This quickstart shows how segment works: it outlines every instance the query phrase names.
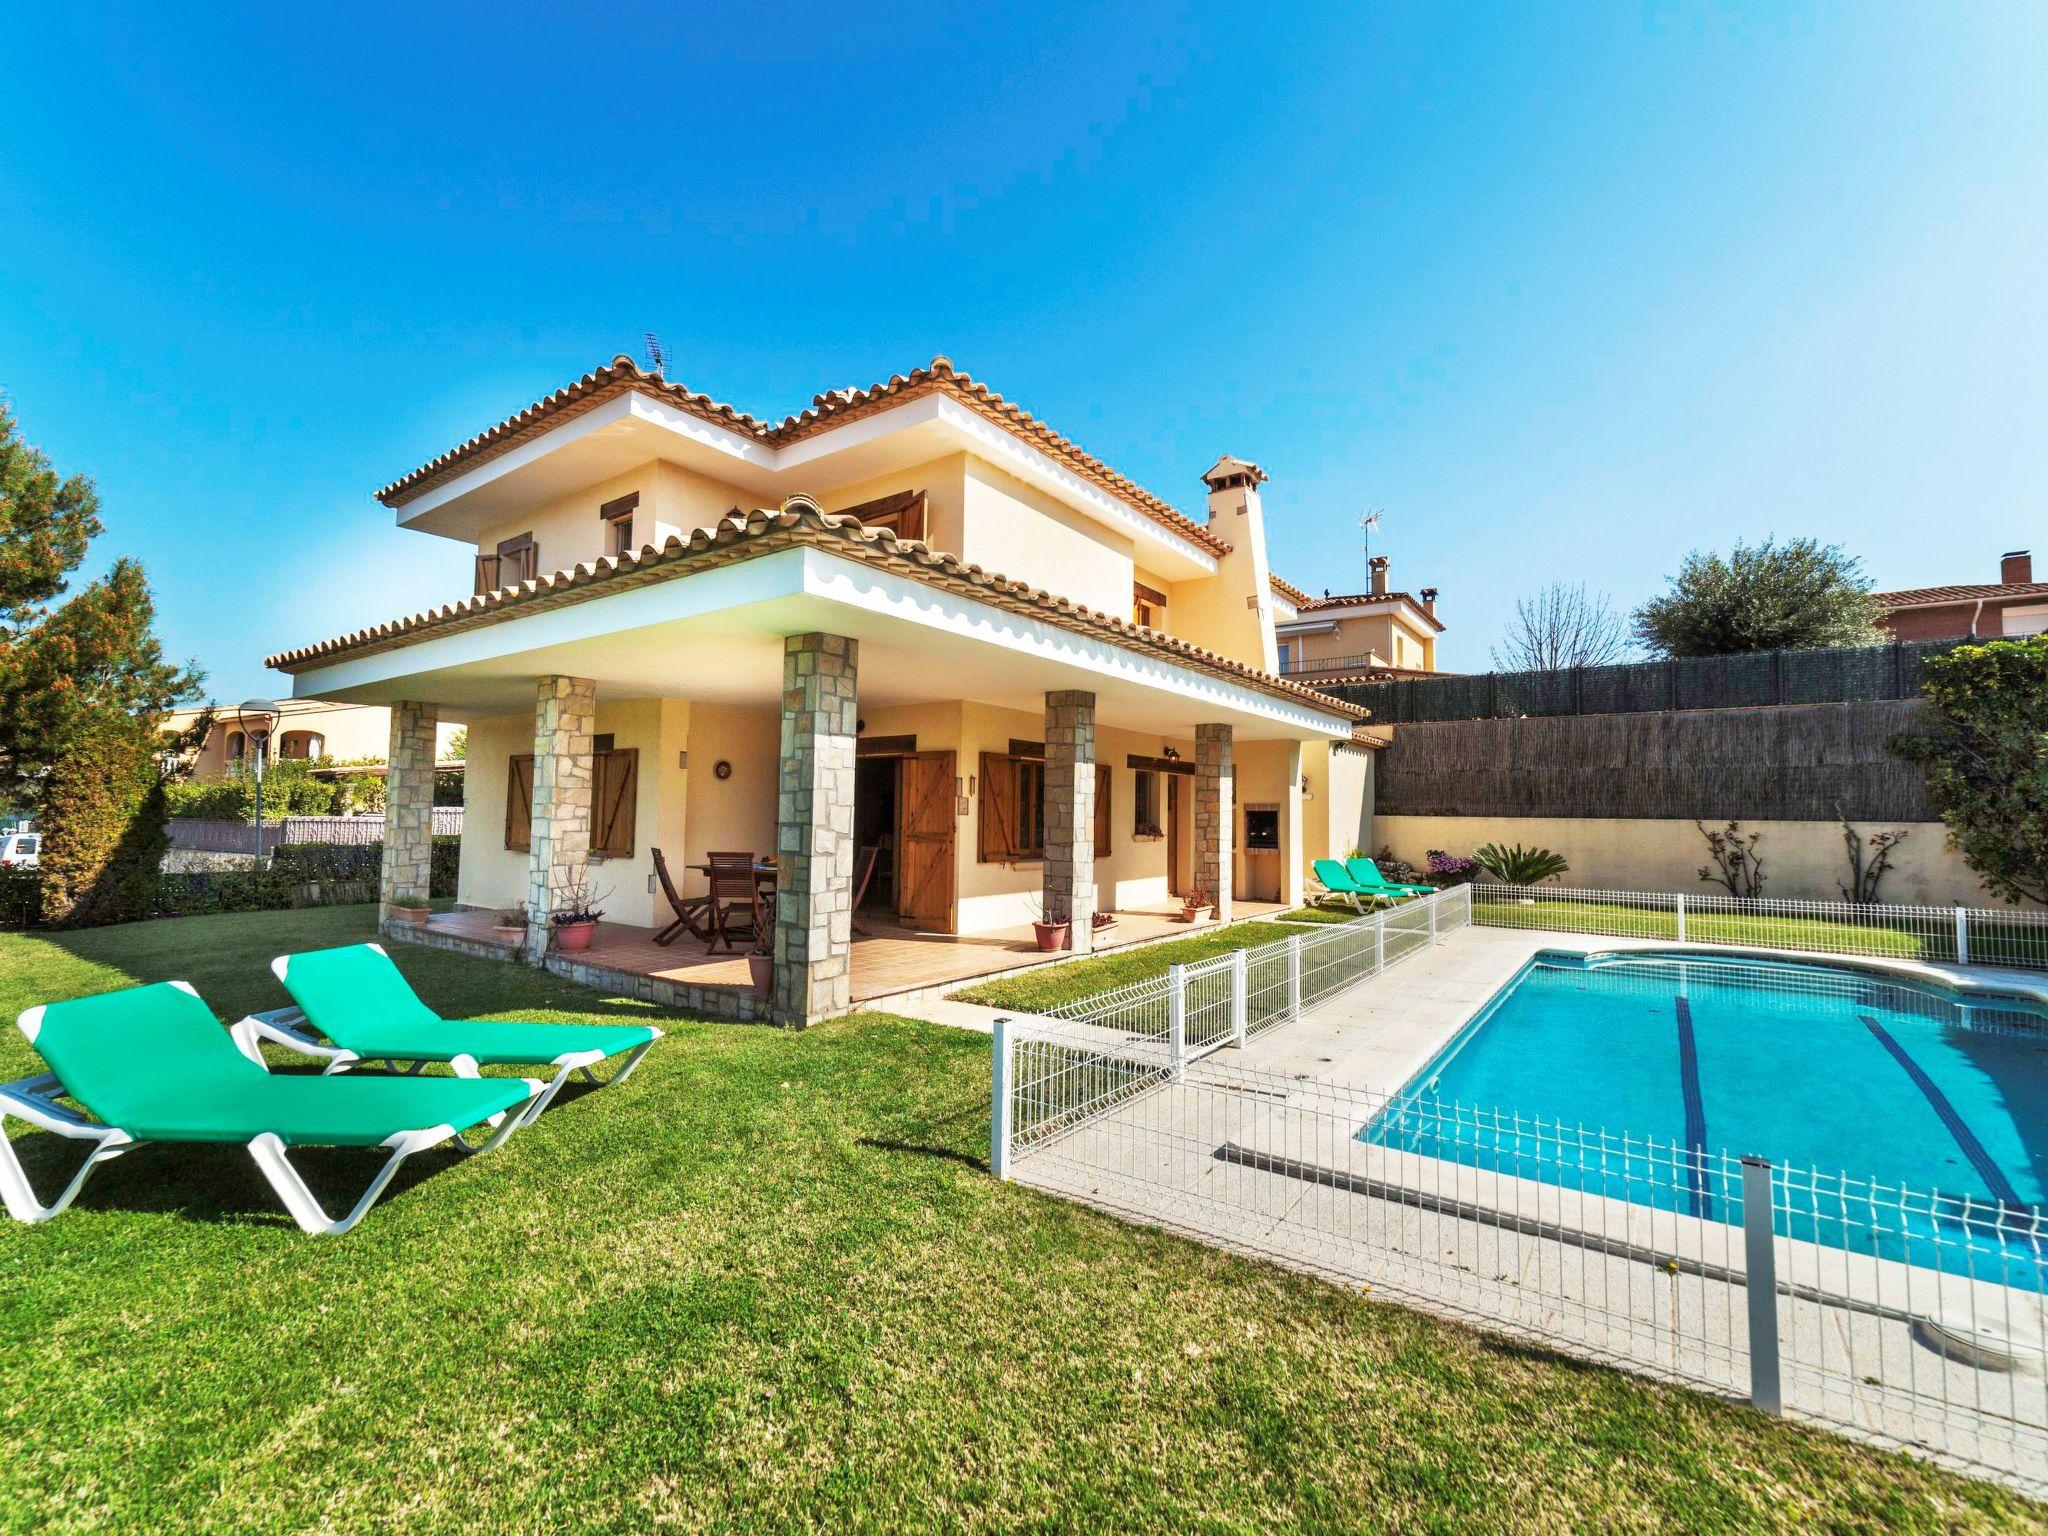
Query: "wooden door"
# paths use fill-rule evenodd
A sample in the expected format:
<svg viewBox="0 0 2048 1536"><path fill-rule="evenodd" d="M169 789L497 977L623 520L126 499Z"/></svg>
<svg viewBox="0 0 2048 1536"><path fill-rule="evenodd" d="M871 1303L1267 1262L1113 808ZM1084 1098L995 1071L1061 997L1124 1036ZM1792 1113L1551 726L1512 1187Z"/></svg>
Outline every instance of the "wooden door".
<svg viewBox="0 0 2048 1536"><path fill-rule="evenodd" d="M1188 892L1183 867L1183 836L1182 827L1183 775L1165 772L1162 776L1166 782L1166 805L1165 822L1169 895L1182 896Z"/></svg>
<svg viewBox="0 0 2048 1536"><path fill-rule="evenodd" d="M898 913L907 923L950 933L954 928L956 805L955 754L950 751L909 753L899 760L898 801Z"/></svg>

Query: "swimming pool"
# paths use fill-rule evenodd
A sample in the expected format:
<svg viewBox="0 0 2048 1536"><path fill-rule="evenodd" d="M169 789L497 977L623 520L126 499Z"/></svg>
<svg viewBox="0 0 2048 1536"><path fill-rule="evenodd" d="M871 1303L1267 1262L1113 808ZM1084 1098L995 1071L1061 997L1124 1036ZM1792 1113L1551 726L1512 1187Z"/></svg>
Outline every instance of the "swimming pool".
<svg viewBox="0 0 2048 1536"><path fill-rule="evenodd" d="M1358 1133L1368 1142L1722 1222L1740 1223L1740 1172L1730 1159L1753 1154L1794 1172L1781 1178L1781 1234L2041 1289L2048 1244L2048 1005L2016 995L1953 992L1932 982L1825 964L1669 951L1591 955L1540 953Z"/></svg>

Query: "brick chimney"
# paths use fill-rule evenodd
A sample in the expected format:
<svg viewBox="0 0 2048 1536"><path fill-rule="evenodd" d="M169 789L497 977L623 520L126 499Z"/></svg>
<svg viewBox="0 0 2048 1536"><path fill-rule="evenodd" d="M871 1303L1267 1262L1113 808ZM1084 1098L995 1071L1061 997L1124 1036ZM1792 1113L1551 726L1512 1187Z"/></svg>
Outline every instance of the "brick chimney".
<svg viewBox="0 0 2048 1536"><path fill-rule="evenodd" d="M2000 581L2004 584L2030 584L2033 580L2030 551L2018 550L2004 554L2001 561Z"/></svg>
<svg viewBox="0 0 2048 1536"><path fill-rule="evenodd" d="M1378 597L1384 596L1388 589L1388 573L1389 559L1385 556L1372 556L1369 561L1371 595Z"/></svg>

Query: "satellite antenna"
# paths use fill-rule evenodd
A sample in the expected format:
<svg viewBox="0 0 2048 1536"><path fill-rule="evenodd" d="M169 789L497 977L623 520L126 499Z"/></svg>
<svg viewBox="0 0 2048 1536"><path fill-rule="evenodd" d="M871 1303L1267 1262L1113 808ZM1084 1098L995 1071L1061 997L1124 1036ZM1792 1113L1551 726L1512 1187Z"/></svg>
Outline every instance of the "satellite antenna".
<svg viewBox="0 0 2048 1536"><path fill-rule="evenodd" d="M666 356L657 335L651 331L643 332L647 353L652 371L665 377L666 371Z"/></svg>

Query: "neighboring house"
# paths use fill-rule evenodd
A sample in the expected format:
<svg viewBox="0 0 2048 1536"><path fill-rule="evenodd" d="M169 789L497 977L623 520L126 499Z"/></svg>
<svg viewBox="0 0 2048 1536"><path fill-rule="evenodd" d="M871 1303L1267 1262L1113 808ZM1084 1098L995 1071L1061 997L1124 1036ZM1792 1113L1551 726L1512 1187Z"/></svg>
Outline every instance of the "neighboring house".
<svg viewBox="0 0 2048 1536"><path fill-rule="evenodd" d="M978 935L1046 917L1071 919L1075 949L1088 949L1094 910L1160 908L1181 892L1299 901L1307 860L1353 841L1367 772L1352 737L1363 711L1280 675L1274 626L1307 599L1269 570L1257 465L1225 456L1205 474L1206 516L1191 519L941 359L873 388L820 393L803 413L771 426L618 358L380 491L401 527L463 542L476 552L475 594L449 605L272 657L302 696L397 708L403 745L393 754L384 895L423 883L423 853L398 831L403 806L425 802L430 732L458 720L470 731L460 904L473 908L528 907L527 953L542 959L549 916L586 886L603 895L608 927L660 928L671 915L654 886L653 849L687 894L705 889L691 869L715 849L780 854L772 1013L812 1019L847 1006L853 872L876 854L867 904L932 934ZM678 987L642 993L745 1013L754 1009Z"/></svg>
<svg viewBox="0 0 2048 1536"><path fill-rule="evenodd" d="M2048 582L2034 582L2030 551L2007 552L2001 559L2000 580L1995 583L1933 587L1873 594L1882 610L1878 622L1898 640L2018 637L2048 632Z"/></svg>
<svg viewBox="0 0 2048 1536"><path fill-rule="evenodd" d="M1310 680L1371 675L1428 673L1436 671L1436 642L1444 627L1436 613L1437 588L1423 588L1418 597L1388 588L1388 557L1376 555L1369 560L1370 591L1310 598L1300 593L1276 628L1281 674Z"/></svg>
<svg viewBox="0 0 2048 1536"><path fill-rule="evenodd" d="M390 747L390 710L382 706L335 703L315 699L296 698L279 701L279 710L268 745L268 761L330 757L340 761L387 755ZM252 759L255 748L231 706L213 705L214 722L191 760L191 778L202 781L219 780L238 764ZM204 711L203 707L171 711L163 729L178 733L190 728ZM460 724L451 720L438 732L437 755L446 766L450 758L449 743Z"/></svg>

